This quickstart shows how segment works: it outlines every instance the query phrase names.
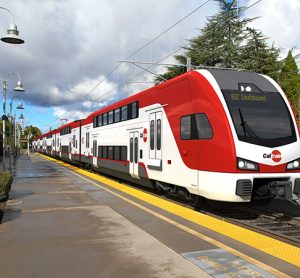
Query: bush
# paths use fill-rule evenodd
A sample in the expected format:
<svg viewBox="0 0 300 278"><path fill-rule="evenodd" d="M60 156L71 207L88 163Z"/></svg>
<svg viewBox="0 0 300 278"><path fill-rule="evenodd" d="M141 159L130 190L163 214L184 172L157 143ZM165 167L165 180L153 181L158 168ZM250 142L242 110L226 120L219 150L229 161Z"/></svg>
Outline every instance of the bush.
<svg viewBox="0 0 300 278"><path fill-rule="evenodd" d="M0 172L0 202L4 202L8 200L9 194L11 187L11 186L13 179L11 175L7 172Z"/></svg>

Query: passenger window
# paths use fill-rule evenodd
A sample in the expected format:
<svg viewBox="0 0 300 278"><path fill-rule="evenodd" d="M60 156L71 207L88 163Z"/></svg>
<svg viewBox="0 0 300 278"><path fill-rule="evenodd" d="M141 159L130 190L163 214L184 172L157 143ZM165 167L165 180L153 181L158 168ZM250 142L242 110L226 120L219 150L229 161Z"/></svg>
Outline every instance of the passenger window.
<svg viewBox="0 0 300 278"><path fill-rule="evenodd" d="M121 109L121 120L124 121L128 119L127 116L128 118L127 111L127 106L123 106Z"/></svg>
<svg viewBox="0 0 300 278"><path fill-rule="evenodd" d="M130 162L133 162L133 138L130 138Z"/></svg>
<svg viewBox="0 0 300 278"><path fill-rule="evenodd" d="M181 123L180 127L181 137L182 140L188 140L207 139L211 139L213 136L213 131L206 115L202 113L200 114L196 114L185 116L181 118Z"/></svg>
<svg viewBox="0 0 300 278"><path fill-rule="evenodd" d="M185 116L181 118L180 131L182 141L183 140L187 140L191 139L191 116Z"/></svg>
<svg viewBox="0 0 300 278"><path fill-rule="evenodd" d="M138 139L139 138L135 137L134 144L135 153L134 158L134 162L137 163L138 163Z"/></svg>
<svg viewBox="0 0 300 278"><path fill-rule="evenodd" d="M133 104L132 102L132 119L139 117L138 116L138 102L134 102Z"/></svg>
<svg viewBox="0 0 300 278"><path fill-rule="evenodd" d="M103 158L106 158L104 159L108 158L108 147L107 146L103 146L102 152Z"/></svg>
<svg viewBox="0 0 300 278"><path fill-rule="evenodd" d="M89 132L87 132L86 135L86 148L89 148Z"/></svg>
<svg viewBox="0 0 300 278"><path fill-rule="evenodd" d="M114 160L113 159L113 146L109 146L108 149L108 159Z"/></svg>
<svg viewBox="0 0 300 278"><path fill-rule="evenodd" d="M115 146L114 149L114 160L121 160L120 157L120 146Z"/></svg>
<svg viewBox="0 0 300 278"><path fill-rule="evenodd" d="M121 161L127 161L127 146L121 146Z"/></svg>
<svg viewBox="0 0 300 278"><path fill-rule="evenodd" d="M157 122L157 150L161 150L161 119L158 119Z"/></svg>
<svg viewBox="0 0 300 278"><path fill-rule="evenodd" d="M98 123L97 123L100 128L102 125L102 115L99 115L98 118Z"/></svg>
<svg viewBox="0 0 300 278"><path fill-rule="evenodd" d="M98 146L98 157L102 158L103 156L102 150L102 146Z"/></svg>
<svg viewBox="0 0 300 278"><path fill-rule="evenodd" d="M110 111L108 115L108 123L111 124L114 122L113 115L113 111Z"/></svg>
<svg viewBox="0 0 300 278"><path fill-rule="evenodd" d="M103 115L103 127L105 124L106 126L108 121L106 120L108 120L107 117L107 113L106 113L104 114Z"/></svg>
<svg viewBox="0 0 300 278"><path fill-rule="evenodd" d="M94 140L93 143L93 156L96 157L97 157L97 140Z"/></svg>
<svg viewBox="0 0 300 278"><path fill-rule="evenodd" d="M98 126L98 118L96 115L93 119L93 126L94 128Z"/></svg>
<svg viewBox="0 0 300 278"><path fill-rule="evenodd" d="M151 120L150 125L150 149L153 150L154 150L154 120Z"/></svg>
<svg viewBox="0 0 300 278"><path fill-rule="evenodd" d="M198 139L211 139L213 136L213 131L211 127L210 123L206 115L204 114L196 114L196 119L198 134Z"/></svg>
<svg viewBox="0 0 300 278"><path fill-rule="evenodd" d="M114 110L114 121L115 123L120 122L120 108L118 108Z"/></svg>

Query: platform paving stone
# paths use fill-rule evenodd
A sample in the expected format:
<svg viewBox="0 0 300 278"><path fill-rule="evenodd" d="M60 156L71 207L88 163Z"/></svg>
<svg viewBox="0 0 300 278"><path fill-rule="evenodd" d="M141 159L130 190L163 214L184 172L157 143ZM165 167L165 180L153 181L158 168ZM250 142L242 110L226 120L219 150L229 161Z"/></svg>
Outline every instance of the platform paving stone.
<svg viewBox="0 0 300 278"><path fill-rule="evenodd" d="M23 155L19 159L14 170L15 175L10 198L6 206L0 229L0 277L123 277L209 277L209 275L196 266L129 221L123 216L100 201L95 199L68 178L70 172L66 169L55 167L52 162L47 161L36 155Z"/></svg>

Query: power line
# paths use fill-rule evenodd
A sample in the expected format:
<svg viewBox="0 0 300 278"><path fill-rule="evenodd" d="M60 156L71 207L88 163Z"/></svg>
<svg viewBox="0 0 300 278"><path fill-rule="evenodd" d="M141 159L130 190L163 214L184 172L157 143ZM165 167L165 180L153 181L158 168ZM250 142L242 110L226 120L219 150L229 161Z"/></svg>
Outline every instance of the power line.
<svg viewBox="0 0 300 278"><path fill-rule="evenodd" d="M145 48L157 39L166 33L188 17L194 13L206 4L212 0L207 0L191 12L185 16L165 30L158 35L143 46L138 49L126 58L123 60L126 60L130 58ZM88 96L101 84L109 77L120 67L121 63L119 63L108 75L89 91L86 96ZM147 70L152 67L159 64L162 61L173 55L185 47L181 47L156 63L154 63L149 67L145 69L144 68L142 69L147 71ZM123 82L123 84L117 86L101 95L99 99L95 100L98 101L113 91L119 88L124 86L127 82ZM244 12L249 9L261 2L262 2L262 0L258 0L249 6L241 9L241 12ZM131 78L130 77L129 81L144 72L145 71L142 71L137 74ZM68 113L67 110L66 112L56 119L54 123L62 117ZM75 114L76 110L67 116L69 117ZM231 17L235 17L235 14L234 16Z"/></svg>
<svg viewBox="0 0 300 278"><path fill-rule="evenodd" d="M175 23L166 29L162 32L147 43L135 51L123 60L127 60L138 53L156 40L173 28L180 23L193 14L209 2L213 0L206 0L206 1L193 10ZM95 89L99 86L109 77L120 67L121 63L120 63L116 66L115 66L113 70L103 79L86 94L85 97L89 96ZM58 116L54 122L54 123L66 114L68 112L66 112L59 117Z"/></svg>
<svg viewBox="0 0 300 278"><path fill-rule="evenodd" d="M129 59L136 54L142 50L153 42L160 37L166 33L177 25L183 21L191 15L197 11L201 8L206 4L212 0L207 0L195 9L185 16L175 23L158 35L146 44L145 45L141 47L136 51L132 54L123 60L127 60Z"/></svg>

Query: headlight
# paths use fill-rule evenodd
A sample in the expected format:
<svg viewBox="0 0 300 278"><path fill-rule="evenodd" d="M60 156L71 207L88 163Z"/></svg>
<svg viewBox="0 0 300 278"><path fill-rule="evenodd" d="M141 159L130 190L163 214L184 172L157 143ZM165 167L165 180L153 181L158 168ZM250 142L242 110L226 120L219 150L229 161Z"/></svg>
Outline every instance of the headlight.
<svg viewBox="0 0 300 278"><path fill-rule="evenodd" d="M300 158L297 159L288 163L286 167L286 170L296 170L300 169Z"/></svg>
<svg viewBox="0 0 300 278"><path fill-rule="evenodd" d="M247 160L241 158L237 158L237 163L238 169L243 170L257 171L259 170L258 165L257 163Z"/></svg>

